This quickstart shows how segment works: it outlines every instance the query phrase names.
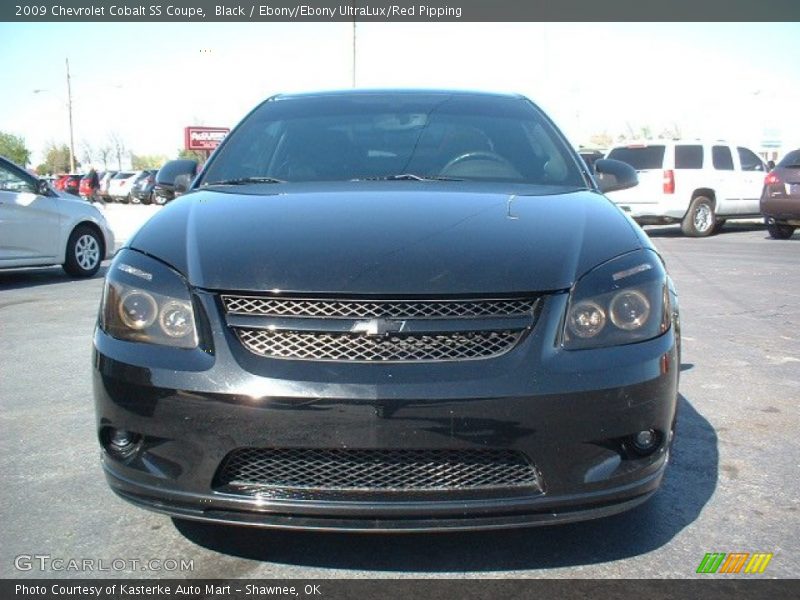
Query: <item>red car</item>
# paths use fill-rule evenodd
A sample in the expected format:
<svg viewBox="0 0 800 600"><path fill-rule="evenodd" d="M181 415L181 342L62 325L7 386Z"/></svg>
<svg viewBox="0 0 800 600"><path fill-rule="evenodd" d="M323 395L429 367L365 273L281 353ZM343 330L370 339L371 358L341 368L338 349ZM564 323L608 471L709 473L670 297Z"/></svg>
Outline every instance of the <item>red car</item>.
<svg viewBox="0 0 800 600"><path fill-rule="evenodd" d="M83 176L80 174L68 174L64 179L63 188L62 188L65 192L76 195L79 195L79 190L80 182Z"/></svg>
<svg viewBox="0 0 800 600"><path fill-rule="evenodd" d="M53 186L56 190L60 191L64 191L64 187L66 180L68 176L67 174L60 174L62 175L57 175L53 182Z"/></svg>
<svg viewBox="0 0 800 600"><path fill-rule="evenodd" d="M95 201L99 186L99 175L94 171L89 171L91 172L83 176L80 180L79 189L79 193L81 197L89 201Z"/></svg>

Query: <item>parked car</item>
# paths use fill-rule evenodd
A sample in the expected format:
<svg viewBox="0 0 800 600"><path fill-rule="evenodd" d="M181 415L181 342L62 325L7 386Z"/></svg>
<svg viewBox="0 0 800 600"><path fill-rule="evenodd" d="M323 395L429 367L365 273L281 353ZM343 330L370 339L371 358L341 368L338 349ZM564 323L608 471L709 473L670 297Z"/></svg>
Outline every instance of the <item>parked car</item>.
<svg viewBox="0 0 800 600"><path fill-rule="evenodd" d="M94 340L94 386L97 432L108 482L116 493L140 506L184 518L264 526L368 531L510 527L594 518L626 510L650 498L663 478L674 429L680 364L677 296L662 260L644 232L601 194L637 184L633 168L605 158L595 162L598 181L542 110L523 97L462 92L352 91L275 97L261 104L225 139L183 196L154 215L116 256L108 272ZM196 165L167 163L158 174L174 170L176 188L188 183Z"/></svg>
<svg viewBox="0 0 800 600"><path fill-rule="evenodd" d="M640 184L636 188L609 194L610 198L640 224L649 225L680 223L684 235L696 237L708 236L718 231L728 219L759 217L759 202L766 166L759 156L747 148L717 141L663 140L649 140L615 147L608 153L608 157L626 162L637 170Z"/></svg>
<svg viewBox="0 0 800 600"><path fill-rule="evenodd" d="M69 174L64 178L63 187L63 191L76 196L79 196L79 191L80 183L83 177L83 174Z"/></svg>
<svg viewBox="0 0 800 600"><path fill-rule="evenodd" d="M157 173L154 188L154 202L159 205L163 205L171 201L185 191L191 181L197 174L198 166L195 161L186 159L181 159L166 163ZM176 188L176 179L179 175L181 179L180 185Z"/></svg>
<svg viewBox="0 0 800 600"><path fill-rule="evenodd" d="M89 277L97 272L103 259L111 256L115 249L113 234L104 217L95 207L74 197L54 191L46 182L39 180L6 159L0 157L0 269L41 266L60 264L68 274L78 277Z"/></svg>
<svg viewBox="0 0 800 600"><path fill-rule="evenodd" d="M796 228L800 226L800 148L787 153L766 177L760 201L760 210L765 219L769 235L776 239L787 239L792 236Z"/></svg>
<svg viewBox="0 0 800 600"><path fill-rule="evenodd" d="M598 160L604 158L605 153L598 150L593 150L584 148L579 150L579 154L585 162L590 169L593 168L594 163Z"/></svg>
<svg viewBox="0 0 800 600"><path fill-rule="evenodd" d="M120 171L111 178L108 188L108 194L113 202L128 203L130 200L130 194L133 184L140 172L136 171Z"/></svg>
<svg viewBox="0 0 800 600"><path fill-rule="evenodd" d="M111 180L119 171L109 170L103 173L102 177L100 177L100 181L98 190L98 194L101 200L107 203L113 201L112 200L109 194L109 186Z"/></svg>
<svg viewBox="0 0 800 600"><path fill-rule="evenodd" d="M64 192L64 187L68 174L60 174L56 176L53 183L52 186L56 191Z"/></svg>
<svg viewBox="0 0 800 600"><path fill-rule="evenodd" d="M99 185L99 174L93 171L91 171L82 177L79 184L79 193L80 197L87 201L92 202L98 199L96 191Z"/></svg>
<svg viewBox="0 0 800 600"><path fill-rule="evenodd" d="M143 170L133 184L131 191L131 199L134 203L151 204L153 201L153 191L155 184L155 177L157 169Z"/></svg>

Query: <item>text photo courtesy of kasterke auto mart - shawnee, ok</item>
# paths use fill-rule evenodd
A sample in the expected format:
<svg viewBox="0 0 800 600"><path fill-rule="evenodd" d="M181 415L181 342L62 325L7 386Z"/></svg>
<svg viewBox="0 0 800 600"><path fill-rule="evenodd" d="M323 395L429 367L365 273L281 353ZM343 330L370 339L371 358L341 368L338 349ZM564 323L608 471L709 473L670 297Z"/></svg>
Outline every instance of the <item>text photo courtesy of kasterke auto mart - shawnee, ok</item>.
<svg viewBox="0 0 800 600"><path fill-rule="evenodd" d="M649 4L570 2L562 5L462 2L421 4L348 2L65 2L0 6L0 50L5 88L0 100L0 466L0 598L382 598L617 597L797 597L800 526L800 336L800 6L781 0Z"/></svg>

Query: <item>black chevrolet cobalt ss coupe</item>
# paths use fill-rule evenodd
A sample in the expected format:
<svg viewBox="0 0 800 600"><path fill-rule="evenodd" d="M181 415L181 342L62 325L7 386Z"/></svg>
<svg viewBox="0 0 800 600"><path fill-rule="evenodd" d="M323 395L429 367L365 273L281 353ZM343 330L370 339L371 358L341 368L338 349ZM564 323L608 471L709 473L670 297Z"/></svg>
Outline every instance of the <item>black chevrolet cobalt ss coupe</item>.
<svg viewBox="0 0 800 600"><path fill-rule="evenodd" d="M271 527L373 531L497 528L571 521L618 513L645 501L658 488L666 466L675 423L679 362L678 299L660 256L638 227L601 192L636 185L634 170L620 162L600 159L591 173L552 122L529 100L518 96L436 91L353 91L272 97L253 110L226 139L192 181L193 164L172 183L187 193L157 213L117 254L108 271L94 341L94 385L98 436L106 475L113 491L134 504L182 518Z"/></svg>

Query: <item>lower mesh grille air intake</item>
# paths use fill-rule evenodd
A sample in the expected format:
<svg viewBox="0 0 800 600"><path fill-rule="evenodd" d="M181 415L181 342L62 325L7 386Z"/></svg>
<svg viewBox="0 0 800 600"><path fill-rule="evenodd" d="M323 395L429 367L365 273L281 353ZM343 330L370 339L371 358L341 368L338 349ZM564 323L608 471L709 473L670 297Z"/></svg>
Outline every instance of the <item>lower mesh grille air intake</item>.
<svg viewBox="0 0 800 600"><path fill-rule="evenodd" d="M469 449L465 450L409 449L386 450L368 449L281 449L243 448L231 452L222 463L215 479L215 487L269 488L285 488L339 491L425 491L523 487L541 489L536 470L524 454L510 450Z"/></svg>
<svg viewBox="0 0 800 600"><path fill-rule="evenodd" d="M438 334L405 336L401 335L376 338L344 334L328 334L285 331L273 331L241 328L236 330L240 340L247 349L262 356L299 359L339 361L416 361L459 360L494 357L509 351L518 341L523 332L499 331Z"/></svg>

